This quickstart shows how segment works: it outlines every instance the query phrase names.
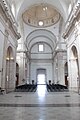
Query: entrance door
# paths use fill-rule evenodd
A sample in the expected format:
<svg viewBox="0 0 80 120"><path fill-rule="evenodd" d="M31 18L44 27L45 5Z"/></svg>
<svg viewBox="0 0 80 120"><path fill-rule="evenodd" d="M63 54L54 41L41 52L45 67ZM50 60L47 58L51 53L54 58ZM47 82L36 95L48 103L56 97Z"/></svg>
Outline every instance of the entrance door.
<svg viewBox="0 0 80 120"><path fill-rule="evenodd" d="M38 69L37 72L37 86L38 84L37 88L37 92L39 96L41 101L44 101L45 96L46 92L46 69Z"/></svg>
<svg viewBox="0 0 80 120"><path fill-rule="evenodd" d="M37 84L46 84L46 69L37 69Z"/></svg>
<svg viewBox="0 0 80 120"><path fill-rule="evenodd" d="M45 78L45 74L38 74L37 80L38 78L37 83L38 84L46 84Z"/></svg>

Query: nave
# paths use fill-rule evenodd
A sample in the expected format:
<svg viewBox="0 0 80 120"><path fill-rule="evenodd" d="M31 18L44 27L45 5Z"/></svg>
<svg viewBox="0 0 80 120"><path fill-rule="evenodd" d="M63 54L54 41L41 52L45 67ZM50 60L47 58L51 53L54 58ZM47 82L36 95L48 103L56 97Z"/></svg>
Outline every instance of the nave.
<svg viewBox="0 0 80 120"><path fill-rule="evenodd" d="M0 0L0 120L80 120L80 0ZM41 77L38 76L43 76Z"/></svg>

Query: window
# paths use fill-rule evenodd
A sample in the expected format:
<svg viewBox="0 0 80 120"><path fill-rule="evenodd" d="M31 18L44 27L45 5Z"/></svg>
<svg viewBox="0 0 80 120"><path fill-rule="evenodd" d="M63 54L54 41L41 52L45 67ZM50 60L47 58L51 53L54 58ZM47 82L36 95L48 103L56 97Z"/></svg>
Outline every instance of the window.
<svg viewBox="0 0 80 120"><path fill-rule="evenodd" d="M39 52L43 52L44 48L43 44L39 44Z"/></svg>
<svg viewBox="0 0 80 120"><path fill-rule="evenodd" d="M69 15L71 11L71 4L69 4L68 13Z"/></svg>
<svg viewBox="0 0 80 120"><path fill-rule="evenodd" d="M12 11L12 12L15 18L15 5L13 3L11 7Z"/></svg>
<svg viewBox="0 0 80 120"><path fill-rule="evenodd" d="M39 21L39 26L43 26L43 21Z"/></svg>

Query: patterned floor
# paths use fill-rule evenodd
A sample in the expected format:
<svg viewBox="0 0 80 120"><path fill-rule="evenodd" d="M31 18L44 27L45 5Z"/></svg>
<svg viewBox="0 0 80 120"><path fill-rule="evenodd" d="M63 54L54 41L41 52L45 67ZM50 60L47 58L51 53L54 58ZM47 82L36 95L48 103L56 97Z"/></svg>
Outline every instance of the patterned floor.
<svg viewBox="0 0 80 120"><path fill-rule="evenodd" d="M16 92L10 93L4 95L0 95L0 120L80 120L80 95L74 92L60 92L48 93L47 91L43 92L39 91L41 92L39 95L38 91L34 93L30 93L22 92L24 93L18 92L20 93Z"/></svg>

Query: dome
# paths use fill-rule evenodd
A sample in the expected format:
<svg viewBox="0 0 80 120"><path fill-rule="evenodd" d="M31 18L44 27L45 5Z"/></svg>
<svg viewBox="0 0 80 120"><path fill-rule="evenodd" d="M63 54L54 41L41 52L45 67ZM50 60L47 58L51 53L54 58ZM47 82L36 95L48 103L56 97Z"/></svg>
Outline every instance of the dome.
<svg viewBox="0 0 80 120"><path fill-rule="evenodd" d="M34 5L32 6L23 13L22 16L23 20L26 24L31 25L37 27L45 27L50 26L56 23L56 21L57 23L60 17L60 14L59 13L54 7L50 5L45 3L42 3L38 5Z"/></svg>

